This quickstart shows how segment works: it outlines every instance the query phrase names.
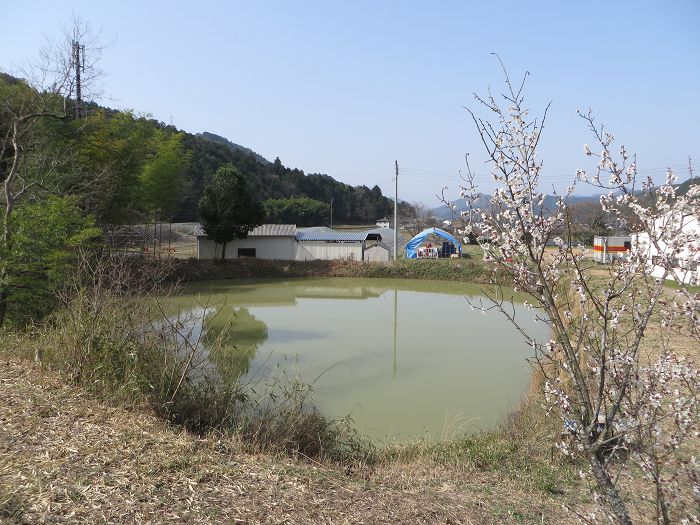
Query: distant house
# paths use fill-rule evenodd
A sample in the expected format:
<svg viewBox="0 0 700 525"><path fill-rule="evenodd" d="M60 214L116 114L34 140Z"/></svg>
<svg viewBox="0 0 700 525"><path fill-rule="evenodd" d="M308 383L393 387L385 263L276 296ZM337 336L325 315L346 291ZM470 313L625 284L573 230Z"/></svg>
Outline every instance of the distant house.
<svg viewBox="0 0 700 525"><path fill-rule="evenodd" d="M633 241L636 250L646 254L647 260L647 266L650 270L653 277L660 278L664 275L666 266L672 270L666 278L683 282L687 284L700 284L700 262L696 251L700 246L700 221L696 215L689 213L676 213L655 220L655 237L660 237L658 247L651 242L648 233L641 233L633 236ZM673 253L663 240L662 231L669 229L686 236L687 241L679 252Z"/></svg>
<svg viewBox="0 0 700 525"><path fill-rule="evenodd" d="M298 228L294 225L286 224L264 224L250 231L246 239L237 239L227 244L226 258L231 259L248 257L253 258L285 260L327 260L338 259L362 261L366 259L367 249L382 241L382 235L375 231L338 231L323 227L313 228ZM200 226L197 232L197 259L216 259L221 257L221 245L207 238ZM383 257L378 250L372 256Z"/></svg>
<svg viewBox="0 0 700 525"><path fill-rule="evenodd" d="M391 228L391 219L387 218L383 218L378 220L375 223L378 228Z"/></svg>

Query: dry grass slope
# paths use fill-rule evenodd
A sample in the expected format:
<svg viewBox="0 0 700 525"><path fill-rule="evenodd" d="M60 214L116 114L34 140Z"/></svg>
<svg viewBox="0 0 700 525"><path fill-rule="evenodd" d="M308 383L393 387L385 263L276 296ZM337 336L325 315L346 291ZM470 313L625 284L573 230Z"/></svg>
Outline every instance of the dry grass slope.
<svg viewBox="0 0 700 525"><path fill-rule="evenodd" d="M575 522L572 516L562 510L560 501L541 492L522 490L517 481L478 471L456 471L420 461L411 465L391 465L360 471L266 454L252 454L228 438L213 436L202 439L172 427L152 415L103 405L77 388L64 382L60 376L32 368L26 361L0 359L0 523L292 523L296 524L399 523L415 524L560 523Z"/></svg>

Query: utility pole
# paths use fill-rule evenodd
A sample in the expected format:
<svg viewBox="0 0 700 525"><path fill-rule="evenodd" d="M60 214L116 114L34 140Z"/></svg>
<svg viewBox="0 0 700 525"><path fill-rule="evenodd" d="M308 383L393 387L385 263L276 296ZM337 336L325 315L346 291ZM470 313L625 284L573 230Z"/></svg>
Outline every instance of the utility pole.
<svg viewBox="0 0 700 525"><path fill-rule="evenodd" d="M79 119L82 115L81 107L82 103L81 84L81 71L84 71L84 60L85 46L80 44L77 40L73 40L72 43L73 66L75 71L76 93L75 112L75 118Z"/></svg>
<svg viewBox="0 0 700 525"><path fill-rule="evenodd" d="M398 162L396 159L395 164L395 194L394 217L394 255L394 261L398 260L397 259L398 249L398 216L397 212L398 204L398 177L399 173Z"/></svg>
<svg viewBox="0 0 700 525"><path fill-rule="evenodd" d="M692 181L694 177L692 161L690 154L688 157L688 168L690 180Z"/></svg>
<svg viewBox="0 0 700 525"><path fill-rule="evenodd" d="M333 226L333 198L332 196L330 203L330 227L332 230Z"/></svg>

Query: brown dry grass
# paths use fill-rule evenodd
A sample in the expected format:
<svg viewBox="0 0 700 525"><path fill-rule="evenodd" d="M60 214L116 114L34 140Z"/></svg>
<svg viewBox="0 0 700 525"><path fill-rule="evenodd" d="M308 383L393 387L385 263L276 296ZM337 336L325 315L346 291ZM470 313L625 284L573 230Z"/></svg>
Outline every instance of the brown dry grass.
<svg viewBox="0 0 700 525"><path fill-rule="evenodd" d="M559 498L520 487L518 477L438 465L418 458L409 464L394 463L371 470L324 465L272 455L247 453L236 441L215 435L203 439L171 427L152 415L104 405L52 373L37 370L24 361L3 359L0 363L0 521L11 523L376 523L574 523L574 518L562 510Z"/></svg>

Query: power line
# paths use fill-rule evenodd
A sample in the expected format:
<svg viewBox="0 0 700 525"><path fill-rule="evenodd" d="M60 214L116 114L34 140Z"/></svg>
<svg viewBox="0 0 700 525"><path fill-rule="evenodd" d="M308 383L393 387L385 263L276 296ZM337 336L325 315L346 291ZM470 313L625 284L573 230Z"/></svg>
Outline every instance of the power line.
<svg viewBox="0 0 700 525"><path fill-rule="evenodd" d="M406 177L429 180L444 180L448 177L458 178L460 173L422 170L422 173L415 173L414 170L409 171L409 168L401 168L400 173ZM653 176L665 175L669 169L678 172L689 167L686 165L672 165L672 166L661 168L643 168L635 170L638 175ZM539 179L550 181L559 181L576 180L576 176L573 172L572 174L559 174L555 175L541 174ZM492 181L493 179L491 174L478 174L473 177L477 180ZM590 175L595 172L589 172Z"/></svg>

